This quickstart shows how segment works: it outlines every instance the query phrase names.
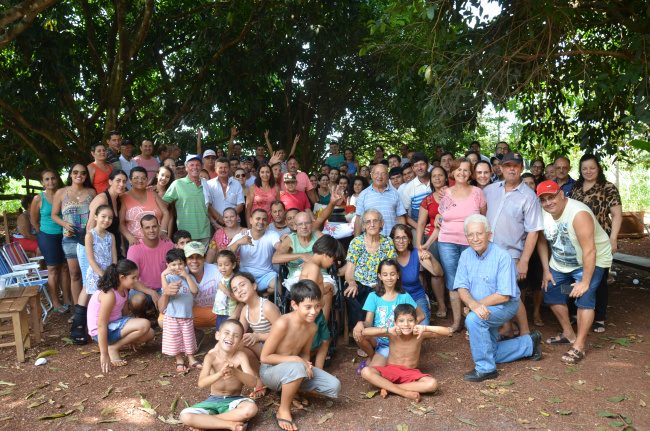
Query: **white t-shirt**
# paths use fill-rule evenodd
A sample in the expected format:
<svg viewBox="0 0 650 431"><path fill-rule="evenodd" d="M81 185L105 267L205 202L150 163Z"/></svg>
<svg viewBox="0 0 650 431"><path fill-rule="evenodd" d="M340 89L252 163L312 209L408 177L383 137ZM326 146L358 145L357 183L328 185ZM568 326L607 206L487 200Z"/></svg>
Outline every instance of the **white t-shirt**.
<svg viewBox="0 0 650 431"><path fill-rule="evenodd" d="M127 184L126 186L127 190L131 190L132 187L129 179L131 170L135 167L139 166L137 162L133 158L129 161L125 159L123 155L120 155L119 159L121 163L121 168L126 172L127 176Z"/></svg>
<svg viewBox="0 0 650 431"><path fill-rule="evenodd" d="M275 245L280 241L278 233L274 231L266 231L264 235L258 240L253 239L253 245L243 245L239 247L240 259L241 266L243 271L249 272L255 276L261 276L273 271L272 257L275 252ZM245 230L233 237L230 245L245 236L250 234L250 230Z"/></svg>
<svg viewBox="0 0 650 431"><path fill-rule="evenodd" d="M252 187L250 186L254 185L256 177L253 175L251 175L251 177L245 181L245 186L248 187Z"/></svg>
<svg viewBox="0 0 650 431"><path fill-rule="evenodd" d="M223 276L219 271L217 265L206 263L204 263L204 272L200 283L196 282L199 290L198 294L194 296L194 307L213 307L216 293L218 289L218 285ZM185 269L189 272L188 268Z"/></svg>

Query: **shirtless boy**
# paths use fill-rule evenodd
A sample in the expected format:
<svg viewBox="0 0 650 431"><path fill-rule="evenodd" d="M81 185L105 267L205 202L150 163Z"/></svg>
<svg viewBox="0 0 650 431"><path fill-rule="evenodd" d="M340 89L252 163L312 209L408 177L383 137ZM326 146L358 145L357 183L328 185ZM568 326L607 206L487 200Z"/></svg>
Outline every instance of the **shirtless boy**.
<svg viewBox="0 0 650 431"><path fill-rule="evenodd" d="M324 281L323 272L326 272L335 262L344 260L345 256L342 246L336 239L329 235L322 235L314 244L312 248L313 256L303 265L299 280L310 280L315 282L319 287L324 298L321 302L321 311L316 318L315 322L318 327L311 349L315 353L314 366L321 369L324 368L331 339L331 335L327 325L329 320L334 290L334 284ZM331 277L327 277L331 282Z"/></svg>
<svg viewBox="0 0 650 431"><path fill-rule="evenodd" d="M237 431L245 431L247 427L247 421L257 414L258 408L252 399L242 397L241 392L244 385L254 387L256 378L245 354L239 350L243 337L244 330L240 322L236 320L230 319L223 322L215 336L217 344L205 357L202 370L198 380L199 388L211 387L211 396L206 400L180 412L180 420L192 430L215 429L225 429Z"/></svg>
<svg viewBox="0 0 650 431"><path fill-rule="evenodd" d="M416 325L416 310L411 304L399 304L394 311L394 326L390 328L364 328L363 335L372 337L387 336L390 342L390 347L387 365L383 367L369 366L361 370L361 376L366 380L381 389L381 396L385 399L389 391L420 403L420 393L435 392L439 386L435 378L428 374L424 374L417 368L419 363L422 341L426 338L445 336L452 336L450 328L434 326Z"/></svg>
<svg viewBox="0 0 650 431"><path fill-rule="evenodd" d="M272 415L277 426L288 431L298 430L291 415L290 409L294 398L300 390L337 399L341 386L339 380L325 371L313 367L309 360L312 342L318 328L314 322L321 309L322 294L317 284L310 280L301 280L291 288L291 304L293 311L280 317L273 325L269 336L262 350L261 357L260 378L268 388L277 392L282 391L280 405L277 414Z"/></svg>

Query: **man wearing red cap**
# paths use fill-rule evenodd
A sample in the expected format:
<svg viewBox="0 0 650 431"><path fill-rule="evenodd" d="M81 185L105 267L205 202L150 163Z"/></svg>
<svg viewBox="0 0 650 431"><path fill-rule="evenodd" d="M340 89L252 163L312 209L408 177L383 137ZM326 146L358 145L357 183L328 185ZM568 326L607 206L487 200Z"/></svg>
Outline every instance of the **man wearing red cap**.
<svg viewBox="0 0 650 431"><path fill-rule="evenodd" d="M596 290L606 269L610 267L612 262L611 246L607 235L595 218L591 210L583 203L566 197L555 181L544 181L537 186L537 194L543 210L544 234L538 237L537 249L544 269L543 281L545 302L550 305L562 328L562 332L546 341L547 345L564 344L573 344L572 348L562 357L562 361L569 364L575 364L584 358L586 338L594 319L595 298ZM577 320L577 334L573 331L566 303L569 298L574 299L578 309ZM549 245L552 253L549 261Z"/></svg>

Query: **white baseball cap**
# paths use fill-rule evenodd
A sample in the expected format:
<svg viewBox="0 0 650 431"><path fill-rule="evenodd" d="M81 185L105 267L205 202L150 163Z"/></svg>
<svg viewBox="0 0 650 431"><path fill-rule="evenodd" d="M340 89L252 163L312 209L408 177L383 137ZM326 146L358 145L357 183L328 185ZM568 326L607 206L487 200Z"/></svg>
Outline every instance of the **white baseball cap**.
<svg viewBox="0 0 650 431"><path fill-rule="evenodd" d="M205 150L203 154L203 158L207 157L208 156L212 156L216 157L216 154L214 150L208 149L209 150Z"/></svg>

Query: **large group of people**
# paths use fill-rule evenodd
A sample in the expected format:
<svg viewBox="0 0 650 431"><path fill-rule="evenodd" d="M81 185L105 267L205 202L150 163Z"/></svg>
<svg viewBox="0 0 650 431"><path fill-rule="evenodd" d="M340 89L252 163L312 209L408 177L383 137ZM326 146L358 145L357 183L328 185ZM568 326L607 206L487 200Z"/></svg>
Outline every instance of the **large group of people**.
<svg viewBox="0 0 650 431"><path fill-rule="evenodd" d="M571 178L569 158L559 157L550 164L538 159L528 162L504 142L497 143L494 154L486 155L476 140L458 157L438 145L432 157L402 145L399 154L388 154L377 145L368 166L357 163L354 151L332 142L322 168L310 174L301 171L295 152L298 136L289 152L273 148L268 134L250 157L235 140L239 131L233 127L228 149L208 149L201 155L188 153L183 160L177 146L159 145L155 157L153 141L144 139L134 157L134 144L115 131L92 148L93 163L73 162L68 170L66 186L58 188L58 174L47 169L42 175L43 193L25 198L15 238L26 250L42 252L49 274L48 287L56 313L71 315L71 338L75 344L98 341L102 372L128 363L118 355L121 346L153 340L152 321L162 327L162 353L175 358L175 371L200 370L199 387L211 386L210 398L181 412L181 420L192 427L240 429L258 411L254 400L270 389L282 392L280 407L274 418L280 429L296 430L290 408L304 408L304 391L337 398L342 383L323 369L330 365L330 321L336 295L344 295L349 328L362 358L357 372L386 396L389 391L414 400L438 387L436 379L417 370L422 339L464 333L476 367L462 376L473 383L497 377L497 363L542 359L541 332L531 328L524 302L527 291L532 297L532 326L542 328L541 305L547 303L562 329L545 343L571 346L560 360L573 365L584 359L588 331L604 332L608 299L608 275L621 223L621 201L617 188L606 180L598 157L586 153L580 160L578 180ZM215 327L217 343L201 364L196 358L195 327ZM282 315L276 299L290 301L290 312ZM254 388L249 397L240 397L243 385ZM433 319L450 321L448 326L430 326ZM279 278L279 265L287 265L287 278Z"/></svg>

